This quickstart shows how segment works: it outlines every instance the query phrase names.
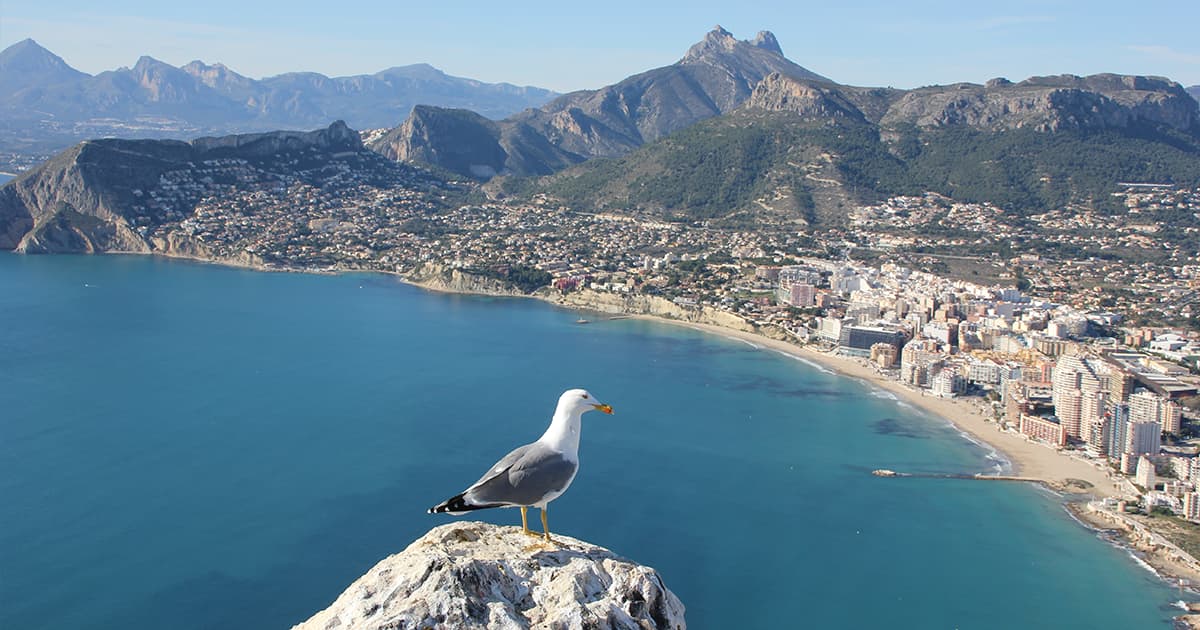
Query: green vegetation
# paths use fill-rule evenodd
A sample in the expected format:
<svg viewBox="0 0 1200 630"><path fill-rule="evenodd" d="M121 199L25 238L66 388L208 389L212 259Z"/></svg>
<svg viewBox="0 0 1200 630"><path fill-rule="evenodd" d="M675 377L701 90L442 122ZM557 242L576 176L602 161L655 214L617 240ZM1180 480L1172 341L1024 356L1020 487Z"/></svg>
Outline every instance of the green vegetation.
<svg viewBox="0 0 1200 630"><path fill-rule="evenodd" d="M1026 129L997 132L987 132L962 128L945 128L921 132L921 151L908 161L908 177L929 189L966 202L989 202L1018 211L1041 211L1079 202L1102 210L1123 210L1111 195L1122 181L1185 184L1200 183L1200 138L1173 131L1148 129L1042 132Z"/></svg>
<svg viewBox="0 0 1200 630"><path fill-rule="evenodd" d="M474 268L467 270L471 273L485 277L506 281L525 293L531 293L549 284L554 277L549 273L527 265L513 265L482 268Z"/></svg>
<svg viewBox="0 0 1200 630"><path fill-rule="evenodd" d="M1044 132L1027 129L991 132L961 127L922 129L907 124L886 130L886 141L874 124L845 121L811 121L785 113L740 112L699 123L619 159L595 160L540 180L509 180L502 184L509 194L549 193L575 208L647 213L671 220L690 221L721 219L743 226L767 220L797 220L837 225L848 207L886 197L934 191L963 202L990 202L1014 212L1031 214L1075 204L1113 213L1125 210L1112 195L1123 181L1200 185L1200 136L1158 128L1092 131L1067 130Z"/></svg>

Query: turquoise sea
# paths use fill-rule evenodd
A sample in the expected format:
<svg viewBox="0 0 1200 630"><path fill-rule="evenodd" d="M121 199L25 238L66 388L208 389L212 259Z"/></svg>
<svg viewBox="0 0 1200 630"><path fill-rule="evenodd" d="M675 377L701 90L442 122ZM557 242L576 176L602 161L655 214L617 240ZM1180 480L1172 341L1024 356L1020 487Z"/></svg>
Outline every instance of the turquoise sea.
<svg viewBox="0 0 1200 630"><path fill-rule="evenodd" d="M615 407L615 416L585 415L581 471L572 489L551 506L551 530L597 543L657 569L685 605L693 628L1168 628L1178 594L1127 555L1076 524L1048 492L1021 484L875 478L869 470L970 472L991 469L996 462L951 429L859 383L737 341L634 319L576 325L577 314L534 301L430 294L383 276L270 274L142 257L0 256L0 628L286 628L324 607L370 566L452 516L426 514L425 509L466 486L509 448L540 436L561 390L581 385ZM505 525L520 522L517 511L476 512L481 519Z"/></svg>

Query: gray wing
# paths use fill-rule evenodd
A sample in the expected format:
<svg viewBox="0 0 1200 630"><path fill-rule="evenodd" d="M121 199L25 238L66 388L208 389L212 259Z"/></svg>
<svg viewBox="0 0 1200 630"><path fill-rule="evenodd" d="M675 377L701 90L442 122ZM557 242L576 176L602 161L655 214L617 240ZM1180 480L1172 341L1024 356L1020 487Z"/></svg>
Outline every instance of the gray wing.
<svg viewBox="0 0 1200 630"><path fill-rule="evenodd" d="M548 494L566 489L577 469L577 464L567 459L560 453L537 442L517 448L504 457L464 493L464 498L475 504L486 504L531 505L541 502Z"/></svg>

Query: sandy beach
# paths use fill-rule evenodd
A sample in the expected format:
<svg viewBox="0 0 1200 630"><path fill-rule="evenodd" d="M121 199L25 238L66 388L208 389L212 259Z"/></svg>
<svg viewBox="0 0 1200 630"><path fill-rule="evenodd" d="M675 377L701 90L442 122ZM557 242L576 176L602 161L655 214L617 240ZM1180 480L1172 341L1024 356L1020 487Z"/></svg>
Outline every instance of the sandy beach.
<svg viewBox="0 0 1200 630"><path fill-rule="evenodd" d="M1122 496L1120 486L1106 471L1091 463L1063 454L1048 446L1031 441L1016 433L1002 430L999 424L990 420L990 410L978 399L945 399L928 395L879 374L864 361L826 353L760 335L707 324L674 321L652 316L635 316L645 319L685 326L708 333L743 340L762 347L780 351L863 381L894 394L901 400L949 422L965 434L996 451L1012 464L1011 474L1043 480L1054 489L1088 493L1100 498ZM1067 480L1082 480L1091 486L1086 488Z"/></svg>
<svg viewBox="0 0 1200 630"><path fill-rule="evenodd" d="M1092 495L1098 498L1122 496L1121 482L1096 464L1064 454L1047 445L1034 442L1017 433L1003 430L991 417L991 410L979 398L961 399L947 399L925 394L921 391L881 375L865 361L827 353L754 333L711 324L684 321L653 315L621 312L621 316L689 327L703 332L742 340L761 347L776 350L819 365L843 375L863 380L874 386L892 393L899 399L950 423L970 438L994 450L1012 465L1008 474L1041 480L1052 489ZM451 293L474 293L423 281L415 281L400 274L394 274L405 282L429 290ZM584 306L569 304L542 296L522 296L542 300L563 308L596 312ZM1068 480L1081 480L1085 484L1072 483ZM986 474L993 471L977 471Z"/></svg>

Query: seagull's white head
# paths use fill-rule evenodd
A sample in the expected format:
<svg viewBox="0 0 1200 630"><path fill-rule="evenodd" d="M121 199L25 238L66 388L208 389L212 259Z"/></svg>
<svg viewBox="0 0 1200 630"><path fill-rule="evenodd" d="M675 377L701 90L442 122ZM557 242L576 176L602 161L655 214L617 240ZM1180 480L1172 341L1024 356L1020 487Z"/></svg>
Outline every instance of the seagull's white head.
<svg viewBox="0 0 1200 630"><path fill-rule="evenodd" d="M607 414L613 414L612 406L602 403L584 389L571 389L563 393L558 402L557 413L565 413L569 415L580 414L593 410L597 410Z"/></svg>

